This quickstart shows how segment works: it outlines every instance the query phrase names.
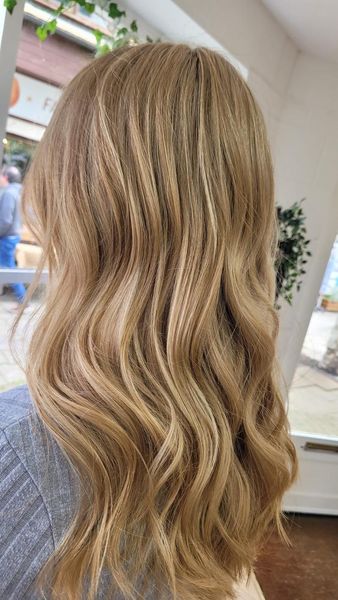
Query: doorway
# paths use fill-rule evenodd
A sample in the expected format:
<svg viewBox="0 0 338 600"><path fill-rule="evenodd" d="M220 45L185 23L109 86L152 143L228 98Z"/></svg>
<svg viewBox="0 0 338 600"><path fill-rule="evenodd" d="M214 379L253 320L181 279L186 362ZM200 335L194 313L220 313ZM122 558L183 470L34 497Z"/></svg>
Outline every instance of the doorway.
<svg viewBox="0 0 338 600"><path fill-rule="evenodd" d="M304 341L298 365L289 392L289 417L292 434L298 453L300 464L300 476L298 482L286 496L285 503L286 510L322 514L338 514L338 236L335 240L323 279L318 298Z"/></svg>

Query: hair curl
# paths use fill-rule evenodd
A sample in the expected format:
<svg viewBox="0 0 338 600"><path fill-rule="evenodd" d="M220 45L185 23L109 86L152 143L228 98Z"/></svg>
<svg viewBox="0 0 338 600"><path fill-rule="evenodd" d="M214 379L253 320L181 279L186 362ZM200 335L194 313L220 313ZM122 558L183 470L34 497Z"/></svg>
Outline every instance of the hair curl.
<svg viewBox="0 0 338 600"><path fill-rule="evenodd" d="M43 250L43 264L48 265L50 275L43 312L31 342L27 370L28 383L40 417L74 464L86 490L69 532L44 569L52 574L53 597L78 600L88 584L87 598L95 598L103 571L110 574L111 592L120 591L128 598L140 598L156 584L156 598L171 597L184 600L214 600L233 596L233 582L251 568L268 527L273 523L281 530L281 498L293 480L296 468L295 450L290 440L284 405L274 379L277 326L274 265L275 217L271 160L262 116L247 86L234 67L216 53L206 49L160 43L124 48L89 63L65 90L37 152L25 184L25 210Z"/></svg>

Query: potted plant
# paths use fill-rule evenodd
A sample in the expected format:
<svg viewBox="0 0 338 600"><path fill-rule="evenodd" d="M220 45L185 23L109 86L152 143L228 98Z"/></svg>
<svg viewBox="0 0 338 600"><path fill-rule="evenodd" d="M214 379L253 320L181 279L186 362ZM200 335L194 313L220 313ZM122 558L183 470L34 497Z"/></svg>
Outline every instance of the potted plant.
<svg viewBox="0 0 338 600"><path fill-rule="evenodd" d="M302 282L302 277L305 273L305 267L311 254L309 248L310 240L307 239L305 223L306 217L303 210L303 206L304 198L303 200L294 203L288 208L283 208L277 205L277 215L279 230L277 258L276 259L276 301L282 298L291 305L293 298L293 293L295 288L299 292Z"/></svg>

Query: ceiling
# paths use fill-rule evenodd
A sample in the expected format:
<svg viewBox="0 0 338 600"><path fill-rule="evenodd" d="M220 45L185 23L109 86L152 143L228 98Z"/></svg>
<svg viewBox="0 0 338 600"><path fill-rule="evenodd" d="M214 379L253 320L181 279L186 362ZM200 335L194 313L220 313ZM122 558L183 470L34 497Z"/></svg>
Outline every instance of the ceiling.
<svg viewBox="0 0 338 600"><path fill-rule="evenodd" d="M290 37L300 49L313 55L338 63L338 0L262 0L263 3L276 18Z"/></svg>

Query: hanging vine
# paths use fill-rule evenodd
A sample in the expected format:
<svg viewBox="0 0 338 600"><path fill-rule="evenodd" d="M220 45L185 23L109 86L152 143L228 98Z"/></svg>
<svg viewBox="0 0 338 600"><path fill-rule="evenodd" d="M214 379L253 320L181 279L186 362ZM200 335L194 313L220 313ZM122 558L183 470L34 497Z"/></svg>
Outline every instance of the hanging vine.
<svg viewBox="0 0 338 600"><path fill-rule="evenodd" d="M57 7L51 9L51 19L41 24L36 28L36 33L40 41L44 41L51 35L56 34L59 17L68 13L77 5L81 7L89 16L96 12L105 22L106 33L99 29L92 30L96 40L96 54L101 55L121 46L139 43L140 41L138 34L138 25L135 19L128 23L126 11L121 9L117 3L106 0L98 0L90 2L83 0L59 0ZM10 14L12 14L19 0L4 0L4 5ZM146 41L151 42L155 41L151 37L147 36Z"/></svg>

